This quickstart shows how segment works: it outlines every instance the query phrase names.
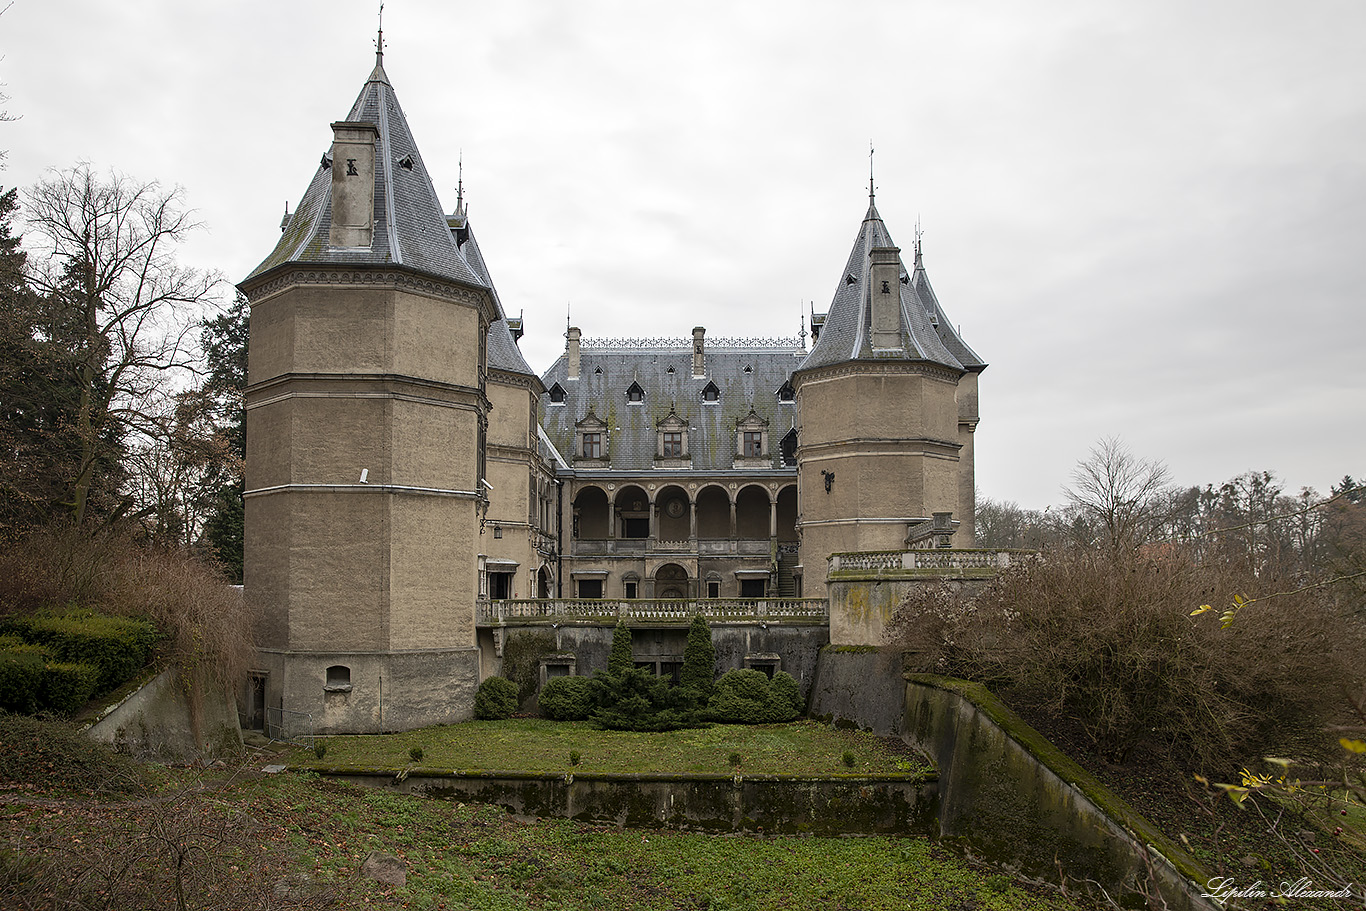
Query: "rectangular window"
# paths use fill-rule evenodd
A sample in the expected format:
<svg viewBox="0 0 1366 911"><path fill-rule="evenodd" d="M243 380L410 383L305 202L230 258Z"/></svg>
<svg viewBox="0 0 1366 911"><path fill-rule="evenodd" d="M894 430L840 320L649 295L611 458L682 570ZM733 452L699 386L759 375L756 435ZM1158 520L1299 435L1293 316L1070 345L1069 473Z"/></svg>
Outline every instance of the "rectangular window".
<svg viewBox="0 0 1366 911"><path fill-rule="evenodd" d="M598 459L602 458L602 434L595 432L585 432L583 435L583 457L587 459Z"/></svg>
<svg viewBox="0 0 1366 911"><path fill-rule="evenodd" d="M714 599L720 598L720 581L707 581L707 598Z"/></svg>
<svg viewBox="0 0 1366 911"><path fill-rule="evenodd" d="M667 458L681 458L683 453L683 434L680 432L664 432L662 444L663 456Z"/></svg>
<svg viewBox="0 0 1366 911"><path fill-rule="evenodd" d="M634 581L628 581L624 583L625 593L625 598L629 600L635 600L638 596L638 583Z"/></svg>
<svg viewBox="0 0 1366 911"><path fill-rule="evenodd" d="M746 457L760 457L763 455L762 450L762 432L758 431L745 431L743 435L743 455Z"/></svg>
<svg viewBox="0 0 1366 911"><path fill-rule="evenodd" d="M489 584L489 597L495 600L511 598L513 573L491 572L488 574Z"/></svg>
<svg viewBox="0 0 1366 911"><path fill-rule="evenodd" d="M767 580L763 579L742 579L740 583L741 589L740 596L743 598L762 598L766 597Z"/></svg>
<svg viewBox="0 0 1366 911"><path fill-rule="evenodd" d="M603 581L600 579L581 579L577 581L577 594L579 599L601 599L603 591Z"/></svg>

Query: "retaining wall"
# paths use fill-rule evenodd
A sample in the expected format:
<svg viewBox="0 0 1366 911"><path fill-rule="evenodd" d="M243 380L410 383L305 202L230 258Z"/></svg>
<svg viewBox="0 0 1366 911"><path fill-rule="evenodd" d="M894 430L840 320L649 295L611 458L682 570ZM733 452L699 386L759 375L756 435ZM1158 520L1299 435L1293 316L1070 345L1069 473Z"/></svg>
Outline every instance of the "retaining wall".
<svg viewBox="0 0 1366 911"><path fill-rule="evenodd" d="M406 775L389 770L317 769L321 774L370 786L450 800L495 804L523 816L563 818L641 828L688 829L721 832L824 835L885 834L934 836L938 809L934 773L919 773L813 778L776 775L731 776L711 774L585 773L531 773L504 771L411 769Z"/></svg>

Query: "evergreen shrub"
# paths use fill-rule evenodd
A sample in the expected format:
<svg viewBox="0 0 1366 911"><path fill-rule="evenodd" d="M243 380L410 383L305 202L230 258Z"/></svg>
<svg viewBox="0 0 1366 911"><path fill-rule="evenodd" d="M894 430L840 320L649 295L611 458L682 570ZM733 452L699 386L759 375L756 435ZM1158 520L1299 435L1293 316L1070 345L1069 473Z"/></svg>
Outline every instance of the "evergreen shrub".
<svg viewBox="0 0 1366 911"><path fill-rule="evenodd" d="M592 712L592 678L577 676L565 676L549 679L542 689L539 698L540 713L545 718L558 721L571 721L586 720Z"/></svg>
<svg viewBox="0 0 1366 911"><path fill-rule="evenodd" d="M679 684L696 692L700 701L704 703L711 695L715 678L715 650L709 625L699 613L694 618L690 627L684 652Z"/></svg>
<svg viewBox="0 0 1366 911"><path fill-rule="evenodd" d="M111 690L129 679L148 663L159 633L154 625L146 621L100 615L88 610L75 610L64 614L48 615L11 616L4 619L0 632L16 634L29 642L44 645L57 660L64 663L89 665L98 669L97 692Z"/></svg>
<svg viewBox="0 0 1366 911"><path fill-rule="evenodd" d="M783 672L778 672L772 681L760 671L749 669L729 671L718 680L704 715L707 720L724 723L745 724L779 723L793 720L800 715L802 708L799 688L794 678Z"/></svg>
<svg viewBox="0 0 1366 911"><path fill-rule="evenodd" d="M486 679L480 684L476 692L474 711L475 717L482 720L500 720L510 718L519 706L517 685L506 678L494 676Z"/></svg>
<svg viewBox="0 0 1366 911"><path fill-rule="evenodd" d="M44 651L40 646L21 644L0 651L0 708L7 711L28 714L37 711L43 692L45 672L44 661Z"/></svg>
<svg viewBox="0 0 1366 911"><path fill-rule="evenodd" d="M84 706L96 692L101 680L101 671L92 665L66 662L47 663L43 679L42 708L64 716L70 716Z"/></svg>

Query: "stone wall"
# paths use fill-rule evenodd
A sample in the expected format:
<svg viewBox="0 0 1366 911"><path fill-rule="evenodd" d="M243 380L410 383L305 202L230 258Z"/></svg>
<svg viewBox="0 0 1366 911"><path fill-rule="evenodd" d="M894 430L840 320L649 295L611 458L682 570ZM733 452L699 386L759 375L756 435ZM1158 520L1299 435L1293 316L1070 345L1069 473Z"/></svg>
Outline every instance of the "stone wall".
<svg viewBox="0 0 1366 911"><path fill-rule="evenodd" d="M931 756L939 769L939 826L941 837L991 862L1056 882L1063 876L1069 887L1096 883L1125 907L1159 906L1159 899L1174 909L1210 909L1214 906L1199 896L1209 877L1191 857L1028 725L980 684L925 675L909 675L906 683L904 737Z"/></svg>
<svg viewBox="0 0 1366 911"><path fill-rule="evenodd" d="M117 702L105 708L87 730L88 736L144 760L182 761L230 755L240 751L243 744L235 703L227 689L202 678L197 685L188 685L173 668L158 674Z"/></svg>
<svg viewBox="0 0 1366 911"><path fill-rule="evenodd" d="M323 769L320 773L371 786L451 800L495 804L523 816L555 817L639 828L697 829L706 831L822 835L885 834L933 836L937 807L933 777L918 773L812 778L776 775L732 776L711 774L586 773L582 774L415 770L400 779L392 770Z"/></svg>
<svg viewBox="0 0 1366 911"><path fill-rule="evenodd" d="M777 668L796 678L804 698L810 692L816 677L818 651L830 640L824 623L798 624L713 622L711 627L718 676L730 669L747 667L746 658L761 662L777 659ZM560 625L530 623L496 628L480 628L480 640L484 678L502 673L502 646L497 643L495 635L503 637L504 644L515 636L535 635L553 637L554 647L546 654L573 654L577 675L591 676L595 670L605 670L611 648L614 626L607 624L577 623ZM637 661L681 661L687 638L688 626L673 624L632 625L633 655Z"/></svg>

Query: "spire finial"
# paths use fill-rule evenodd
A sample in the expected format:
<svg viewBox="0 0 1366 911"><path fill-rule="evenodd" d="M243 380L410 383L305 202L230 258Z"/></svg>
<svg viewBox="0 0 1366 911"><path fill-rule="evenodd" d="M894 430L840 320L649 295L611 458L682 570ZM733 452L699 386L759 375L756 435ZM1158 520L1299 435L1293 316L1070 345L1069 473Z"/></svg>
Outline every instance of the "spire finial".
<svg viewBox="0 0 1366 911"><path fill-rule="evenodd" d="M806 344L805 309L805 302L799 301L799 305L800 323L801 327L799 335L801 349L806 351Z"/></svg>
<svg viewBox="0 0 1366 911"><path fill-rule="evenodd" d="M463 149L460 149L458 159L458 174L456 214L460 216L464 216L463 189Z"/></svg>
<svg viewBox="0 0 1366 911"><path fill-rule="evenodd" d="M918 214L915 229L915 239L914 250L915 264L919 266L922 254L922 242L923 232L919 215Z"/></svg>
<svg viewBox="0 0 1366 911"><path fill-rule="evenodd" d="M382 18L384 5L383 0L381 0L379 7L379 22L378 35L376 41L376 62L377 66L382 66L383 51L384 45L382 25Z"/></svg>
<svg viewBox="0 0 1366 911"><path fill-rule="evenodd" d="M874 204L875 200L875 191L873 171L873 161L874 149L872 140L870 139L869 167L870 171L869 186L869 191L870 205Z"/></svg>

